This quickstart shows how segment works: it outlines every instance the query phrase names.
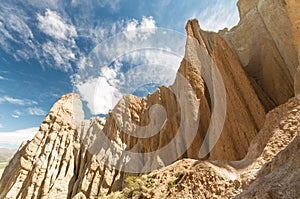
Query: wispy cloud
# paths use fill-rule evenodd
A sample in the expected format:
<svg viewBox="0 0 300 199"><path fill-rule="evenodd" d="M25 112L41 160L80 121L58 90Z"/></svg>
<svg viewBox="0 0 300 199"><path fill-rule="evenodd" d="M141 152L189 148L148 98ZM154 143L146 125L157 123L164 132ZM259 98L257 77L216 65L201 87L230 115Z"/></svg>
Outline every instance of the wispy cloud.
<svg viewBox="0 0 300 199"><path fill-rule="evenodd" d="M36 101L28 99L20 99L7 96L2 96L4 97L0 97L0 103L6 103L4 102L17 105L23 105L21 106L28 105L34 105L39 104Z"/></svg>
<svg viewBox="0 0 300 199"><path fill-rule="evenodd" d="M16 119L20 118L20 117L22 113L18 110L14 110L13 114L11 116Z"/></svg>
<svg viewBox="0 0 300 199"><path fill-rule="evenodd" d="M105 7L107 6L111 8L111 10L115 12L119 10L120 6L120 0L102 0L97 2L101 5L99 6Z"/></svg>
<svg viewBox="0 0 300 199"><path fill-rule="evenodd" d="M26 6L20 5L13 2L2 2L0 9L0 47L7 53L11 55L18 61L28 61L33 58L39 62L42 67L49 67L64 71L70 71L82 62L88 52L100 42L118 32L122 31L127 20L121 19L117 21L103 20L96 20L98 13L96 13L97 8L102 7L109 8L113 11L117 11L120 7L120 0L88 1L74 1L65 4L60 1L54 0L43 2L35 0L24 0L26 5L30 5L30 9L26 9ZM79 11L74 18L70 16L70 9L78 7ZM35 15L37 23L32 23L32 13L36 13ZM80 42L80 49L77 43ZM41 32L45 34L45 38Z"/></svg>
<svg viewBox="0 0 300 199"><path fill-rule="evenodd" d="M217 1L206 8L200 13L196 13L195 12L194 17L199 19L199 21L201 28L206 30L217 31L226 28L231 28L237 24L239 20L239 17L238 10L235 3L228 3L227 1L221 0L217 0Z"/></svg>
<svg viewBox="0 0 300 199"><path fill-rule="evenodd" d="M149 84L160 85L170 85L174 80L176 72L180 64L182 58L160 51L147 51L143 52L134 52L129 55L118 59L113 66L107 67L101 67L99 77L91 77L86 81L77 82L75 85L82 97L87 103L87 105L92 114L106 114L114 107L124 94L128 93L132 94L137 93L141 90L146 89ZM123 66L123 63L129 64L132 66Z"/></svg>
<svg viewBox="0 0 300 199"><path fill-rule="evenodd" d="M43 67L50 67L64 71L69 71L72 67L72 63L76 58L75 54L80 54L79 50L76 44L75 38L77 37L77 30L66 13L63 18L61 15L65 12L62 5L59 9L58 6L59 2L49 1L43 3L34 1L36 3L29 2L25 2L32 5L30 12L21 5L16 5L12 2L2 2L0 9L0 47L7 53L19 61L27 61L32 58L37 60ZM32 13L36 13L36 19L38 23L32 23ZM41 36L40 32L42 32L48 37L39 37Z"/></svg>
<svg viewBox="0 0 300 199"><path fill-rule="evenodd" d="M93 6L95 6L95 4L101 6L99 7L104 7L108 8L113 12L117 12L120 8L120 6L121 0L99 0L95 1L91 0L82 1L78 0L72 0L71 4L74 6L78 6L83 4Z"/></svg>
<svg viewBox="0 0 300 199"><path fill-rule="evenodd" d="M37 132L39 128L37 127L33 127L31 128L30 128L19 130L12 132L0 132L0 148L18 148L22 142L33 139L34 136Z"/></svg>
<svg viewBox="0 0 300 199"><path fill-rule="evenodd" d="M43 53L43 57L45 57L44 61L47 65L51 65L52 62L56 63L56 65L55 67L63 71L68 71L72 69L70 62L70 61L75 60L75 55L72 50L72 48L66 46L66 45L59 43L48 41L48 42L42 45Z"/></svg>
<svg viewBox="0 0 300 199"><path fill-rule="evenodd" d="M3 126L0 122L0 129L4 127Z"/></svg>
<svg viewBox="0 0 300 199"><path fill-rule="evenodd" d="M28 113L31 115L41 116L46 115L46 113L43 109L36 107L29 107L31 108L27 108Z"/></svg>
<svg viewBox="0 0 300 199"><path fill-rule="evenodd" d="M64 19L55 11L47 9L43 15L37 13L38 28L47 35L53 39L42 44L42 52L44 59L43 59L49 66L54 62L57 68L64 71L68 71L72 69L70 61L75 61L76 57L74 53L79 53L79 49L76 45L77 32L75 26L68 22Z"/></svg>
<svg viewBox="0 0 300 199"><path fill-rule="evenodd" d="M68 40L72 39L78 36L77 35L76 28L72 25L67 23L61 18L57 12L47 9L44 16L40 14L36 15L39 22L38 27L38 28L46 34L57 39Z"/></svg>
<svg viewBox="0 0 300 199"><path fill-rule="evenodd" d="M0 80L6 80L8 79L2 76L0 76Z"/></svg>
<svg viewBox="0 0 300 199"><path fill-rule="evenodd" d="M75 79L74 84L80 94L87 105L92 114L105 114L112 109L124 93L137 93L141 90L147 90L148 85L169 85L174 81L176 72L180 64L184 52L185 38L183 34L179 39L177 34L169 36L165 29L157 29L155 21L152 17L143 17L141 21L134 19L127 21L122 28L125 32L114 37L112 39L97 46L91 54L84 62L77 74ZM178 49L182 50L177 55L171 54ZM168 46L168 42L172 44L172 47Z"/></svg>
<svg viewBox="0 0 300 199"><path fill-rule="evenodd" d="M6 2L1 2L0 13L0 45L4 51L8 53L12 53L14 51L13 46L18 45L19 48L22 45L26 45L26 43L30 40L34 38L33 34L26 21L26 15L23 11L19 10L15 7ZM12 43L16 45L11 45Z"/></svg>

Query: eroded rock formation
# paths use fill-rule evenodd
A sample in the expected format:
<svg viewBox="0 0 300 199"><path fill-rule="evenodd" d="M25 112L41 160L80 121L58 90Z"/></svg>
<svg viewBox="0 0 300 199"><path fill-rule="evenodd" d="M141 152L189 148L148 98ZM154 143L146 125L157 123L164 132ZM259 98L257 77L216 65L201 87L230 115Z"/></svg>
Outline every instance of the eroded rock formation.
<svg viewBox="0 0 300 199"><path fill-rule="evenodd" d="M73 103L75 103L78 108L76 119L81 120L83 119L83 111L80 115L81 104L80 100L77 98L72 99L72 94L64 96L54 105L41 125L39 130L32 141L28 142L23 146L21 146L5 170L1 179L0 194L0 198L35 198L39 197L58 198L61 196L67 196L70 191L70 181L74 181L75 177L76 163L80 156L80 142L77 131L76 123L74 119Z"/></svg>
<svg viewBox="0 0 300 199"><path fill-rule="evenodd" d="M238 3L240 14L240 23L230 31L221 31L220 34L227 42L230 47L235 52L248 75L253 87L260 98L267 111L285 102L294 95L293 87L294 83L294 77L296 69L299 64L297 48L299 48L299 31L296 27L299 20L299 12L296 12L299 3L293 0L274 1L272 0L257 0L253 1L241 0Z"/></svg>
<svg viewBox="0 0 300 199"><path fill-rule="evenodd" d="M267 114L265 124L256 138L252 141L248 153L244 159L240 161L198 161L190 159L186 159L178 161L167 167L162 169L129 181L128 187L120 192L115 192L108 196L114 198L129 198L133 193L136 197L157 198L250 198L298 198L300 193L299 175L300 125L300 103L299 99L293 98L283 105L278 107ZM143 188L144 185L149 188Z"/></svg>
<svg viewBox="0 0 300 199"><path fill-rule="evenodd" d="M299 65L299 14L300 2L293 0L258 0L252 1L240 0L238 4L241 21L230 32L226 29L216 33L201 30L197 20L190 20L186 26L187 36L186 55L182 62L173 85L169 87L159 87L157 91L143 99L130 95L125 95L106 119L96 118L84 121L81 102L77 96L72 94L64 95L51 109L33 140L21 146L5 170L0 182L0 198L94 198L107 195L129 197L135 192L146 197L183 197L190 198L219 197L223 198L240 197L278 197L282 195L288 198L299 195L299 175L297 171L299 164L299 114L300 106L298 97L290 98L299 93L299 73L296 72ZM202 70L207 64L193 48L192 42L197 43L217 67L222 79L214 79L214 75L208 70L209 81L223 81L226 92L227 109L224 126L219 140L203 161L198 162L201 145L210 146L211 142L203 143L207 135L215 105L211 102L210 86L203 76L206 71ZM144 155L130 165L140 172L155 169L163 168L151 173L134 184L134 189L124 179L133 174L120 169L129 166L123 161L128 151L145 154L164 149L178 134L180 138L173 142L173 150L168 153L168 159L176 161L172 166L159 152L153 156ZM134 135L138 128L151 132L154 128L156 134L148 138L138 138ZM165 108L165 112L150 108L158 104ZM106 146L101 133L107 138L110 145ZM160 128L156 129L155 124L159 124ZM109 163L115 163L116 168ZM195 138L191 135L195 131Z"/></svg>

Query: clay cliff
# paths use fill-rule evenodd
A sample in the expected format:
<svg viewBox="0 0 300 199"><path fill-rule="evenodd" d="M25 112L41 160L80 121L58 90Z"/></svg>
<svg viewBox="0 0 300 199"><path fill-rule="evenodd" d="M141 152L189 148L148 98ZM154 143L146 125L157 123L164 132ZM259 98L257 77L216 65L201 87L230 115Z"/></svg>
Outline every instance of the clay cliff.
<svg viewBox="0 0 300 199"><path fill-rule="evenodd" d="M253 1L239 0L238 5L240 16L240 23L230 30L224 29L217 33L204 31L200 27L197 20L189 20L186 25L187 39L185 57L182 61L173 85L168 87L162 86L155 92L144 98L140 98L126 94L106 118L93 118L85 121L79 96L72 94L63 95L53 106L40 127L34 139L22 145L11 160L0 181L0 198L94 198L98 197L125 198L137 197L154 198L234 198L250 198L254 197L265 198L296 198L299 194L299 163L300 101L298 97L300 93L300 47L299 14L300 2L293 0L257 0ZM223 123L220 136L214 146L213 140L219 137L215 129L209 134L211 123ZM226 94L221 95L212 82L221 82ZM134 136L138 132L153 132L157 133L150 137ZM131 161L126 161L129 152L142 155ZM227 112L223 117L215 114L215 109ZM158 153L168 148L172 142L171 150L166 153ZM217 102L226 102L226 107L219 107ZM218 70L220 76L216 75L213 69L214 64ZM141 177L138 173L148 173ZM129 168L135 168L135 174ZM158 108L163 107L164 111Z"/></svg>
<svg viewBox="0 0 300 199"><path fill-rule="evenodd" d="M263 127L259 133L252 141L247 154L243 160L238 161L216 160L199 161L191 159L186 159L180 160L169 166L160 170L135 178L126 179L128 186L120 192L111 193L108 197L115 198L129 198L133 197L160 198L262 198L299 198L299 182L300 177L299 170L300 130L300 99L292 98L286 103L274 109L266 115L266 121Z"/></svg>
<svg viewBox="0 0 300 199"><path fill-rule="evenodd" d="M243 0L238 3L240 14L240 22L236 27L229 31L224 31L220 33L235 52L248 75L254 87L266 109L268 111L285 102L294 95L293 87L294 83L294 75L298 65L299 65L297 47L298 30L292 28L294 23L299 19L299 13L289 11L291 5L295 10L295 1L247 1Z"/></svg>

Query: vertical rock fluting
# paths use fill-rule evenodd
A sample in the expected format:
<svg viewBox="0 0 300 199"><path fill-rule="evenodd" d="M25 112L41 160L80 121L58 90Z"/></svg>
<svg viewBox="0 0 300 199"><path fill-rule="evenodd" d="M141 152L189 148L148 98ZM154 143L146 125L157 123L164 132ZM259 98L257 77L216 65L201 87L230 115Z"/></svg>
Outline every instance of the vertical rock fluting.
<svg viewBox="0 0 300 199"><path fill-rule="evenodd" d="M76 162L80 152L80 142L76 125L76 121L83 119L83 111L81 114L81 103L79 98L72 95L65 95L54 105L41 125L39 130L32 140L19 149L8 165L4 172L0 182L0 198L54 198L67 197L76 177L75 172L77 168ZM78 117L73 119L75 111Z"/></svg>
<svg viewBox="0 0 300 199"><path fill-rule="evenodd" d="M169 144L177 134L182 124L186 124L190 121L198 121L197 128L185 125L184 131L179 140L174 143L175 149L168 153L168 158L175 160L186 158L198 159L199 150L205 139L209 127L214 106L211 101L207 84L204 80L202 72L187 59L183 59L174 83L171 87L159 87L157 91L144 98L140 98L130 95L125 95L106 119L94 118L88 121L83 121L83 113L78 96L70 94L63 96L52 108L41 125L34 139L22 146L15 155L4 172L0 182L0 198L94 198L120 189L124 186L123 181L127 176L133 174L117 170L110 166L107 161L123 161L123 151L112 151L97 144L93 146L93 141L99 137L99 131L103 132L113 146L139 153L150 153L163 148ZM212 81L223 81L226 91L227 111L224 126L220 138L210 153L206 158L213 160L240 160L246 155L250 144L264 124L266 112L285 102L292 96L300 92L300 71L296 72L299 64L299 5L299 1L291 0L259 0L251 1L242 0L238 2L241 20L238 25L229 31L225 30L215 33L201 30L196 19L187 23L186 29L188 37L196 41L210 57L217 67L223 79ZM147 138L138 138L128 134L139 126L146 126L152 122L159 123L163 114L157 111L154 120L150 122L150 115L151 109L156 103L164 107L167 120L154 136ZM160 155L139 160L137 167L142 170L139 165L150 164L150 168L160 168L168 165ZM257 145L252 144L246 158L242 163L247 164L260 155L256 153ZM197 52L192 52L187 44L186 53L193 59L199 59ZM191 145L187 146L192 130L196 130L196 135ZM263 130L259 138L267 140L271 136ZM116 152L113 157L106 157L102 152ZM190 87L185 86L181 76L189 83ZM186 148L186 152L182 153L181 148ZM198 110L202 116L198 119ZM173 91L177 91L179 95L175 95ZM264 146L259 146L261 152ZM183 97L186 92L188 97ZM183 123L179 122L184 118ZM90 145L94 147L88 149Z"/></svg>
<svg viewBox="0 0 300 199"><path fill-rule="evenodd" d="M0 183L1 197L8 198L40 198L44 197L48 198L93 197L120 189L123 185L122 181L128 174L116 170L98 162L82 143L84 139L97 134L102 129L101 122L96 119L92 119L83 123L78 130L78 121L83 121L83 114L81 108L81 103L77 96L65 95L52 108L42 124L34 139L21 148L14 157L5 171ZM245 75L242 71L241 67L224 43L225 47L221 46L219 51L213 50L211 54L223 77L228 93L229 100L237 100L235 106L229 106L226 122L221 138L222 142L215 147L211 159L240 159L245 155L249 142L256 133L262 115L258 114L261 109L257 99L253 95L251 100L242 94L242 90L248 90L248 93L253 93ZM160 87L156 92L143 99L128 95L124 96L115 108L117 115L123 122L131 118L133 122L142 126L149 124L149 108L155 104L161 104L165 109L168 120L156 135L148 139L138 139L124 133L116 123L111 113L106 120L103 130L112 143L121 146L125 146L127 150L133 148L138 153L155 151L165 146L171 141L178 131L180 120L183 115L190 115L189 110L184 110L178 104L178 100L168 87ZM183 157L198 158L199 150L205 136L210 120L210 104L207 89L199 71L187 61L183 59L179 72L189 83L196 96L195 102L186 99L185 103L193 103L194 108L200 110L201 115L196 136L193 142L184 155L175 151L169 154L175 157L174 161ZM194 38L201 39L198 25L196 21L190 21L187 26L187 33ZM185 136L175 144L179 148L185 145L189 132L184 132ZM241 88L226 75L225 70L241 82ZM227 56L218 58L219 54L222 50L229 51ZM242 114L237 117L233 117L234 107ZM175 87L181 84L180 79L176 78L175 83L170 87ZM145 159L144 163L148 161L154 164L160 164L154 159ZM247 106L251 106L258 106L248 113ZM249 135L243 134L244 127L250 131ZM121 158L123 154L117 154L115 158ZM255 117L251 114L256 114L257 120L251 120ZM237 144L242 145L243 149L239 149ZM232 75L238 71L238 76ZM160 167L167 166L162 163ZM195 120L195 118L184 117ZM156 169L158 165L153 165ZM75 111L74 107L78 107Z"/></svg>
<svg viewBox="0 0 300 199"><path fill-rule="evenodd" d="M241 18L239 24L230 31L221 31L220 34L228 43L231 48L237 55L239 59L246 71L255 90L263 104L266 112L285 102L294 95L294 76L296 69L299 64L297 48L299 48L299 30L297 31L297 17L299 21L299 14L296 18L296 9L299 5L299 1L287 0L277 1L269 0L258 0L254 1L240 0L238 3Z"/></svg>
<svg viewBox="0 0 300 199"><path fill-rule="evenodd" d="M295 96L298 98L300 98L300 65L299 65L296 72L295 77L294 84Z"/></svg>
<svg viewBox="0 0 300 199"><path fill-rule="evenodd" d="M104 194L121 188L122 184L116 183L121 179L120 172L100 162L87 150L86 146L83 142L84 137L91 137L101 129L103 128L103 120L100 118L96 118L83 122L83 116L82 105L78 95L68 94L61 97L53 106L41 125L39 130L33 139L20 148L9 163L4 172L0 181L0 198L12 199L19 198L70 198L74 197L85 198L85 197L94 198L101 194Z"/></svg>
<svg viewBox="0 0 300 199"><path fill-rule="evenodd" d="M300 147L300 100L296 98L292 98L286 103L274 109L267 114L265 123L263 127L256 137L252 141L247 155L242 161L212 161L208 160L195 162L195 160L186 159L175 163L158 171L146 175L156 183L148 190L140 190L141 194L147 195L153 191L153 195L148 198L190 198L231 198L298 198L300 193L300 186L299 182L300 176L299 169L300 161L299 157ZM173 187L169 184L175 181L177 185ZM110 195L110 197L117 196L117 192L115 195ZM123 193L127 192L124 189Z"/></svg>
<svg viewBox="0 0 300 199"><path fill-rule="evenodd" d="M188 22L186 29L189 36L197 40L204 50L209 53L219 70L223 79L217 81L224 81L225 86L227 93L227 110L226 119L220 140L214 148L210 156L211 159L231 159L233 160L242 159L246 153L250 142L262 126L264 121L265 113L263 108L237 58L221 37L216 38L212 35L203 37L197 21L193 20ZM183 114L188 114L179 105L175 95L170 89L172 87L161 87L154 93L142 99L128 95L123 98L115 107L116 118L112 114L108 116L104 128L104 132L112 138L118 139L115 135L119 136L129 149L134 148L138 152L148 152L155 151L167 145L175 136L180 126L180 120ZM188 82L191 86L198 99L194 102L200 111L201 116L196 136L193 142L184 155L182 156L174 151L171 155L175 157L185 157L198 159L199 151L209 126L211 112L209 92L201 76L201 72L186 59L184 58L178 71ZM155 104L160 104L165 108L167 115L167 120L165 125L159 131L156 135L147 139L141 139L130 136L121 130L127 125L119 126L115 120L117 118L121 121L128 121L129 117L134 124L142 126L149 124L149 109ZM178 146L185 145L186 141L184 136ZM177 84L178 78L176 78L173 86ZM130 130L135 128L130 126ZM154 160L144 160L145 162Z"/></svg>
<svg viewBox="0 0 300 199"><path fill-rule="evenodd" d="M226 118L220 139L219 140L214 148L211 152L210 159L224 159L233 160L242 159L246 153L250 142L261 128L264 122L265 112L263 107L252 87L239 61L225 41L221 37L216 34L202 31L199 26L197 20L188 21L187 28L188 35L195 37L199 42L207 51L210 55L218 68L223 79L217 81L223 81L226 89L227 101L227 109Z"/></svg>
<svg viewBox="0 0 300 199"><path fill-rule="evenodd" d="M286 2L287 8L289 12L288 13L292 23L293 31L294 44L298 50L298 58L299 62L300 62L300 13L299 11L300 7L300 3L299 1L291 0L287 0ZM294 85L295 95L300 98L300 63L299 64L295 74L294 77Z"/></svg>

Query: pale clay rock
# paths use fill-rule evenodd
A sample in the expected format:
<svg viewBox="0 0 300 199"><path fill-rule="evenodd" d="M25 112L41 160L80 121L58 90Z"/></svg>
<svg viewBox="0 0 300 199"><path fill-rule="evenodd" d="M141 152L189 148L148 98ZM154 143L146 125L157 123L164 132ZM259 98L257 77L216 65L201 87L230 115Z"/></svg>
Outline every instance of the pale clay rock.
<svg viewBox="0 0 300 199"><path fill-rule="evenodd" d="M300 65L299 65L295 75L295 81L294 85L295 95L297 98L300 98Z"/></svg>
<svg viewBox="0 0 300 199"><path fill-rule="evenodd" d="M290 0L275 1L271 0L258 0L252 1L244 0L240 0L238 4L241 12L241 19L238 25L229 31L221 31L220 34L227 42L231 48L238 57L248 75L250 81L264 106L266 111L268 111L285 102L294 95L293 87L294 85L294 76L296 69L299 64L298 58L299 52L299 30L292 29L297 25L293 26L299 18L299 13L296 9L300 1Z"/></svg>
<svg viewBox="0 0 300 199"><path fill-rule="evenodd" d="M186 29L188 36L196 41L211 57L221 74L226 90L227 110L224 127L220 139L206 158L210 160L197 162L189 159L180 160L169 166L164 161L163 157L158 155L152 158L141 160L152 168L163 168L148 174L155 176L154 196L147 192L143 197L200 198L208 198L257 197L261 198L278 197L292 198L299 194L299 173L296 168L299 164L299 147L300 115L299 98L289 99L294 95L298 96L300 92L300 74L299 70L300 40L299 34L300 20L299 15L300 1L291 0L274 1L269 0L238 1L241 20L238 25L231 30L223 30L218 33L207 32L200 29L197 20L192 20L187 23ZM184 58L172 87L159 87L157 91L142 99L126 94L114 109L115 116L111 112L107 118L95 118L85 121L81 102L78 96L71 94L64 95L52 107L33 140L22 145L5 170L0 181L0 198L94 198L118 191L125 187L124 179L133 174L119 171L97 160L116 162L123 157L122 151L117 151L113 158L105 156L106 150L95 144L101 129L114 147L129 149L138 153L155 151L162 148L172 140L180 127L180 119L198 121L197 111L201 113L198 129L185 127L186 134L174 144L178 150L168 154L174 159L190 158L198 159L199 150L208 129L212 111L207 88L200 72ZM157 134L145 140L130 136L125 132L131 132L150 123L149 110L155 103L164 106L167 120ZM188 132L196 129L196 136L186 152L181 155L180 148L190 139ZM183 171L185 176L179 181L180 185L170 189L168 183L175 180L178 173ZM182 93L195 94L195 98L176 98L171 89ZM192 50L191 46L186 45L186 54L191 59L197 59L197 55ZM191 86L179 89L183 83L179 76L184 76ZM160 113L160 117L154 118L153 124L159 123L164 115ZM185 104L188 109L179 107L179 103ZM156 130L152 123L148 130Z"/></svg>

